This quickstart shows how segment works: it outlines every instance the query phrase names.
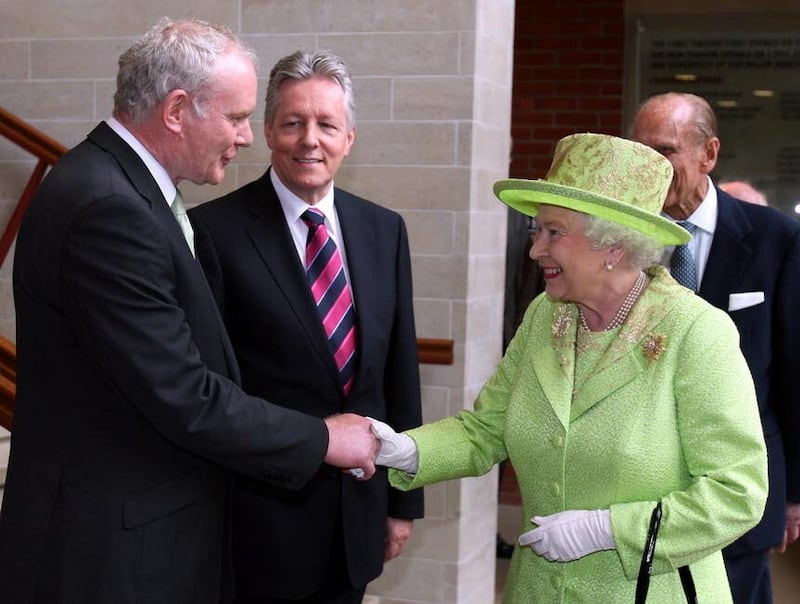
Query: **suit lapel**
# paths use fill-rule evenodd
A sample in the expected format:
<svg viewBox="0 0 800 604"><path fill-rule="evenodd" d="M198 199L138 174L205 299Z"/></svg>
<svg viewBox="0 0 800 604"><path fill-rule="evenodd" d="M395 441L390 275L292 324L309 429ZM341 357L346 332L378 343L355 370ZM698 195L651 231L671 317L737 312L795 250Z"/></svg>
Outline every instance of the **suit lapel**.
<svg viewBox="0 0 800 604"><path fill-rule="evenodd" d="M239 369L232 346L218 311L201 266L194 258L185 242L183 233L157 183L137 153L115 132L105 122L101 122L88 136L90 140L107 151L117 159L121 169L139 194L149 203L154 215L164 228L168 238L172 240L174 249L185 250L181 267L185 269L197 286L208 293L207 299L213 311L218 318L218 328L219 340L228 369L228 376L237 383L241 382Z"/></svg>
<svg viewBox="0 0 800 604"><path fill-rule="evenodd" d="M373 322L369 317L370 309L375 309L380 303L376 297L384 277L375 261L377 230L359 207L359 203L343 190L335 189L334 193L335 197L334 201L341 228L346 255L352 295L354 300L357 332L357 345L359 360L355 383L362 373L369 370L369 361L373 356L370 346L374 340L368 333Z"/></svg>
<svg viewBox="0 0 800 604"><path fill-rule="evenodd" d="M638 377L645 369L647 365L642 354L639 341L623 341L625 345L618 348L612 345L598 364L597 368L575 392L571 412L572 421L597 403L608 398L612 394Z"/></svg>
<svg viewBox="0 0 800 604"><path fill-rule="evenodd" d="M634 323L627 322L604 352L591 374L578 389L576 382L576 350L594 336L579 332L577 312L574 305L557 303L553 314L552 331L552 346L536 346L530 360L546 398L562 425L566 427L579 416L638 376L647 367L638 353L644 327L640 322ZM645 313L640 313L637 318L651 322Z"/></svg>
<svg viewBox="0 0 800 604"><path fill-rule="evenodd" d="M703 278L698 294L716 307L727 311L729 293L736 291L736 285L742 281L742 276L747 269L753 252L748 240L753 236L753 228L747 217L733 198L718 189L718 218L713 240Z"/></svg>
<svg viewBox="0 0 800 604"><path fill-rule="evenodd" d="M576 381L577 348L586 344L592 336L579 332L577 313L573 304L557 303L553 314L552 331L552 346L537 346L531 359L539 382L554 412L565 427L577 417L638 376L647 367L638 353L643 333L650 320L645 313L639 313L637 317L632 313L629 319L640 319L633 322L628 321L620 330L597 363L592 373L579 388Z"/></svg>
<svg viewBox="0 0 800 604"><path fill-rule="evenodd" d="M248 209L251 219L245 226L251 243L287 301L287 305L307 332L312 345L328 369L330 376L339 388L338 370L308 284L304 268L299 258L277 195L269 179L269 171L259 180L259 186L253 188L253 194L248 201Z"/></svg>
<svg viewBox="0 0 800 604"><path fill-rule="evenodd" d="M673 296L658 295L658 290L674 282L670 279L668 284L664 284L661 277L666 277L667 273L665 267L657 266L647 270L651 281L618 332L613 338L582 385L576 389L573 402L572 415L573 420L599 402L604 400L640 376L647 368L650 362L645 350L648 341L660 341L662 346L666 338L665 334L660 333L658 326L672 309L678 298ZM687 295L695 295L688 291L679 289Z"/></svg>
<svg viewBox="0 0 800 604"><path fill-rule="evenodd" d="M117 159L121 169L135 188L152 206L160 204L168 206L158 185L141 159L131 147L110 128L105 122L101 122L89 134L87 138L107 151Z"/></svg>
<svg viewBox="0 0 800 604"><path fill-rule="evenodd" d="M186 258L191 258L191 252L185 244L185 238L182 231L158 185L144 163L134 150L111 129L105 122L101 122L89 135L90 139L116 157L122 170L136 190L149 203L154 214L164 227L169 237L175 245L176 249L186 249ZM192 269L199 275L203 275L198 263L194 262L196 266Z"/></svg>
<svg viewBox="0 0 800 604"><path fill-rule="evenodd" d="M577 315L573 305L561 304L554 314L553 331L553 349L564 374L561 383L547 384L556 381L537 370L537 375L555 411L565 426L595 405L640 376L657 357L649 358L644 346L652 341L662 346L665 340L660 340L659 325L671 311L682 295L695 295L666 279L666 269L657 265L648 270L651 282L619 331L607 347L584 383L572 391L575 384L575 348L582 345L577 333ZM571 398L571 404L564 408L565 389L569 390L566 396ZM559 321L563 321L564 326L559 327Z"/></svg>
<svg viewBox="0 0 800 604"><path fill-rule="evenodd" d="M538 322L538 328L531 341L541 343L532 347L531 361L533 370L545 396L553 411L566 430L569 425L572 394L575 377L575 341L577 325L577 314L573 305L569 304L556 303L545 308L553 308L549 318ZM543 344L552 338L551 344Z"/></svg>

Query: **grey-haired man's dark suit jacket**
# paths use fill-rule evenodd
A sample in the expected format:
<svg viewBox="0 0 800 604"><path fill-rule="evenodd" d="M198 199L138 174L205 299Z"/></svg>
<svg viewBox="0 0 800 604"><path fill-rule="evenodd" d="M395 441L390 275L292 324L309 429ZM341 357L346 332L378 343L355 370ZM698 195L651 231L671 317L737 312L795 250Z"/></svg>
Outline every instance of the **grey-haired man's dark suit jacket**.
<svg viewBox="0 0 800 604"><path fill-rule="evenodd" d="M103 122L56 164L40 187L27 212L18 237L14 267L14 291L17 315L18 384L9 470L0 520L0 602L7 604L51 603L68 604L183 604L217 604L227 553L225 534L231 468L281 487L299 488L319 469L329 441L323 422L246 395L236 385L239 373L232 349L206 281L154 179L132 149Z"/></svg>
<svg viewBox="0 0 800 604"><path fill-rule="evenodd" d="M718 189L718 219L699 295L714 305L728 312L739 330L742 350L754 378L768 453L769 469L769 495L763 519L758 525L725 550L726 556L768 549L782 541L785 523L785 501L800 502L800 337L800 223L774 209L743 202ZM737 310L729 311L730 294L763 291L765 302Z"/></svg>

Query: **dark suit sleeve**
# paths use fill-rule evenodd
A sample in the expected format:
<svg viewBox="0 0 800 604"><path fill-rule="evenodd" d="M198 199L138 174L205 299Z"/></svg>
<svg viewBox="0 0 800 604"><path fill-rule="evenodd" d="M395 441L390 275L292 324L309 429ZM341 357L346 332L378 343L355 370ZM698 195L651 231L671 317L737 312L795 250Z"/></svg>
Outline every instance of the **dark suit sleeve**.
<svg viewBox="0 0 800 604"><path fill-rule="evenodd" d="M421 409L419 365L413 306L413 291L411 265L408 238L404 222L400 218L397 257L397 306L392 340L387 359L385 377L385 387L388 421L396 430L401 431L419 426L422 422ZM424 514L424 502L422 489L404 493L390 487L388 514L395 518L421 518Z"/></svg>
<svg viewBox="0 0 800 604"><path fill-rule="evenodd" d="M772 362L776 365L770 388L770 404L777 410L786 459L787 493L788 501L800 503L800 381L797 374L800 367L800 347L797 342L800 337L800 313L797 308L800 297L800 229L795 229L785 256L781 261L781 269L776 289L773 328L774 341Z"/></svg>
<svg viewBox="0 0 800 604"><path fill-rule="evenodd" d="M176 445L228 467L283 486L299 488L318 469L327 448L327 431L322 421L245 395L232 381L208 369L195 344L184 310L188 298L208 295L203 280L185 274L173 252L165 230L149 207L119 195L87 205L72 223L60 261L64 311L80 339L80 350L76 354L87 354L109 384L143 416L162 436Z"/></svg>

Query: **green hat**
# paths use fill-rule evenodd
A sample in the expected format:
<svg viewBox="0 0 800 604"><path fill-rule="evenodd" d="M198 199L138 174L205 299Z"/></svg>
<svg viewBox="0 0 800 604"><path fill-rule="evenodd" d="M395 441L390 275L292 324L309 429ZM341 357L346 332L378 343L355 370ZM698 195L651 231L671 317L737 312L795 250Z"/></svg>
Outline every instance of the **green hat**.
<svg viewBox="0 0 800 604"><path fill-rule="evenodd" d="M672 164L659 153L640 143L608 135L584 133L568 136L558 141L550 169L543 180L505 179L494 183L494 192L499 199L511 207L529 216L537 216L539 204L553 205L588 214L628 227L653 238L666 246L687 243L692 236L684 229L660 215L661 210L673 177Z"/></svg>

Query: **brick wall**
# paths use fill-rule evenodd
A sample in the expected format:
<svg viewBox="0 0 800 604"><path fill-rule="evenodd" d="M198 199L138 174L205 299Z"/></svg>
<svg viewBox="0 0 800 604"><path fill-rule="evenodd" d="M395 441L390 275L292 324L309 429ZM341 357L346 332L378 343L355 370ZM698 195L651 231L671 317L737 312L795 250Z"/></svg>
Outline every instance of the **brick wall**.
<svg viewBox="0 0 800 604"><path fill-rule="evenodd" d="M517 0L516 7L512 117L512 147L510 176L522 178L543 178L549 166L555 143L568 134L588 131L618 135L622 134L625 23L624 18L625 0ZM502 473L500 488L500 503L517 505L520 501L513 469L507 464Z"/></svg>
<svg viewBox="0 0 800 604"><path fill-rule="evenodd" d="M549 165L555 142L566 135L581 131L589 131L620 135L622 128L625 24L624 19L624 0L518 0L516 6L512 120L512 149L511 176L533 178L543 177Z"/></svg>

